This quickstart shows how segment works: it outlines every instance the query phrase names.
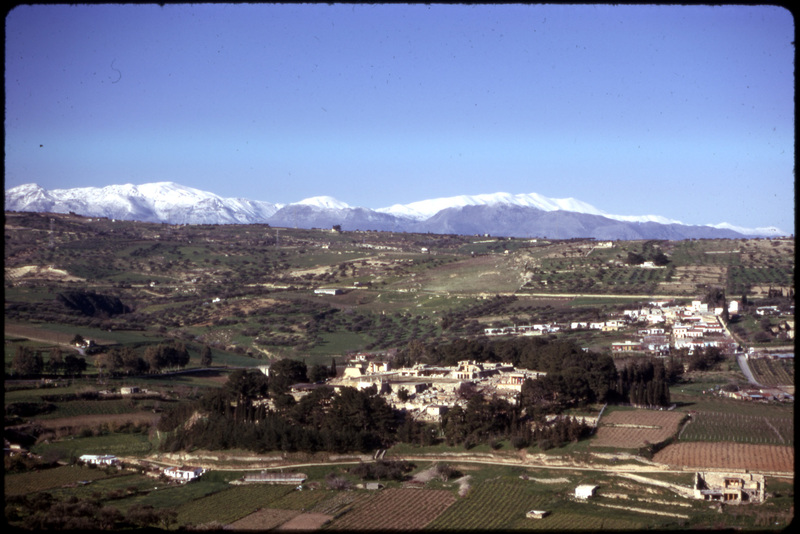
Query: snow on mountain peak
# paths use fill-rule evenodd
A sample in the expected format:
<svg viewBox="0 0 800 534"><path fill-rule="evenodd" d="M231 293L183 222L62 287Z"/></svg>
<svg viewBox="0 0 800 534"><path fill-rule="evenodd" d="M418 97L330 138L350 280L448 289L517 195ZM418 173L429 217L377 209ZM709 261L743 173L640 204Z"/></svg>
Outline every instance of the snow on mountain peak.
<svg viewBox="0 0 800 534"><path fill-rule="evenodd" d="M328 196L315 196L290 204L293 205L298 205L309 206L324 209L350 209L351 206L332 197Z"/></svg>
<svg viewBox="0 0 800 534"><path fill-rule="evenodd" d="M36 184L24 184L5 191L5 206L7 210L68 213L73 212L84 215L155 222L169 221L178 224L240 224L252 222L272 224L271 217L286 205L238 198L224 198L212 193L170 182L157 182L139 185L131 184L46 190ZM347 213L351 206L330 196L311 197L289 205L311 207L315 217L328 217L335 221L344 217L355 217L368 227L382 221L390 228L396 229L406 224L411 228L421 228L420 224L444 210L472 206L527 207L549 212L561 211L600 216L628 223L655 223L663 225L685 225L678 221L655 215L612 215L574 198L552 199L536 193L518 194L500 192L492 194L462 195L424 200L403 205L399 204L375 210L357 209L357 215ZM776 236L786 235L776 227L748 229L726 223L704 226L749 235ZM369 212L377 212L398 218L395 222L387 223ZM504 230L502 232L513 232L519 229Z"/></svg>
<svg viewBox="0 0 800 534"><path fill-rule="evenodd" d="M601 215L602 211L586 203L571 198L559 199L553 199L534 193L513 195L505 192L492 193L494 194L463 195L425 200L402 205L398 204L385 208L381 208L376 211L419 220L427 219L444 209L480 205L506 205L531 207L547 211L562 210Z"/></svg>

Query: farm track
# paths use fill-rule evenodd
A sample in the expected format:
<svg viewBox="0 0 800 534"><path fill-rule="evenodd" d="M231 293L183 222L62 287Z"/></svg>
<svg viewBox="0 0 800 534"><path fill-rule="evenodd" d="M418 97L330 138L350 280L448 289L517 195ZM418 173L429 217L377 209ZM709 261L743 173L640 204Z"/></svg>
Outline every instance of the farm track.
<svg viewBox="0 0 800 534"><path fill-rule="evenodd" d="M391 456L389 460L403 460L413 462L441 462L523 467L523 468L574 471L598 471L611 472L619 474L656 472L661 473L684 473L688 471L707 470L712 471L726 468L718 466L677 466L645 460L650 465L593 463L589 462L573 463L555 460L551 463L543 461L495 458L475 458L468 454L463 455L455 453L444 455L415 455ZM163 458L146 460L165 465L177 465L194 462L206 468L224 471L239 471L277 469L297 469L330 465L343 465L358 464L364 461L369 461L371 457L366 460L338 460L314 462L294 463L272 460L265 466L265 462L260 462L256 465L229 467L219 467L211 463L194 460L187 458L176 461L167 461ZM776 471L769 473L775 476L794 476L794 471Z"/></svg>

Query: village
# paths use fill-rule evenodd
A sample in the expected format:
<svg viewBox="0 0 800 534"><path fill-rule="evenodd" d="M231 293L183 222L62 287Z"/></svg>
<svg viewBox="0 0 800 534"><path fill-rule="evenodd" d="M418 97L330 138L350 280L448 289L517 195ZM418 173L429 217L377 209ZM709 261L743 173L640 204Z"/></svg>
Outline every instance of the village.
<svg viewBox="0 0 800 534"><path fill-rule="evenodd" d="M403 411L415 420L440 423L444 415L455 406L463 407L468 404L462 388L469 388L486 396L497 396L515 405L526 379L537 380L547 374L538 370L516 368L512 363L494 363L463 360L452 366L436 366L420 363L407 367L393 367L391 353L358 353L351 356L342 372L324 382L294 384L289 389L296 402L318 387L370 389L383 397L392 408ZM677 305L664 301L654 301L640 307L623 310L618 317L611 317L604 321L522 325L485 328L484 336L535 336L581 329L620 332L632 338L611 342L611 353L616 354L638 353L656 358L668 357L671 350L684 349L689 353L702 347L716 347L728 354L740 354L744 359L760 357L783 358L794 356L743 352L726 327L723 318L738 315L738 302L732 300L727 310L720 308L709 309L707 305L699 301L693 301L688 305ZM697 473L694 488L683 493L696 499L729 502L761 502L764 497L763 476L746 473L725 474ZM192 481L203 475L205 468L192 466L176 466L165 468L150 466L148 474L181 483ZM793 400L793 396L763 388L752 387L746 390L710 392L736 399L754 401ZM241 482L291 483L302 487L302 479L294 474L286 476L264 472L260 475L249 475ZM79 457L82 463L99 467L120 466L120 460L112 455L87 455ZM575 499L584 500L593 496L596 486L582 485L575 489ZM126 388L121 394L147 394L143 390ZM548 512L534 510L529 517L543 518ZM794 323L787 320L787 330L793 338ZM771 309L758 310L758 314L777 313ZM269 374L269 365L258 367L264 374ZM263 404L271 405L271 399L262 399Z"/></svg>
<svg viewBox="0 0 800 534"><path fill-rule="evenodd" d="M538 370L518 369L509 363L492 363L463 360L456 365L438 367L420 363L408 368L396 368L382 355L359 353L350 359L342 375L325 382L334 388L353 387L360 390L374 388L395 408L403 410L420 420L439 422L444 414L454 406L462 406L467 403L457 392L466 383L472 384L486 396L494 395L515 403L525 380L539 378L547 374ZM484 328L486 337L507 336L539 336L569 330L587 329L622 333L633 338L611 342L611 354L640 354L658 358L667 358L673 350L685 349L689 355L699 348L716 347L726 354L740 354L746 359L764 357L793 358L793 354L779 356L752 351L744 352L723 321L724 308L710 308L698 299L687 305L678 305L665 301L653 301L642 307L623 310L620 316L593 322L572 322L568 324L537 324ZM743 390L715 392L739 400L793 400L793 396L779 390L754 386ZM321 384L295 384L291 391L297 400ZM739 314L739 302L733 299L727 309L727 317ZM794 336L794 320L785 320L787 335L791 340ZM759 315L779 312L773 306L756 310Z"/></svg>

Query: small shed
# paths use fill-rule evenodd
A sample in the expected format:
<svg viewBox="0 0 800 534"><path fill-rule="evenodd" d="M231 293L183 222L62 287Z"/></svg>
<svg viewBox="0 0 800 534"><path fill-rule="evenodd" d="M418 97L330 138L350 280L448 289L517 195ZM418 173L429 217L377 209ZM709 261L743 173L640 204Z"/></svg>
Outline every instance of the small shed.
<svg viewBox="0 0 800 534"><path fill-rule="evenodd" d="M585 484L587 485L580 485L576 487L575 492L575 497L579 499L587 499L595 495L595 490L599 487L595 485L591 485Z"/></svg>
<svg viewBox="0 0 800 534"><path fill-rule="evenodd" d="M549 511L539 510L531 510L526 513L526 517L529 518L536 519L540 519L546 517L550 513Z"/></svg>

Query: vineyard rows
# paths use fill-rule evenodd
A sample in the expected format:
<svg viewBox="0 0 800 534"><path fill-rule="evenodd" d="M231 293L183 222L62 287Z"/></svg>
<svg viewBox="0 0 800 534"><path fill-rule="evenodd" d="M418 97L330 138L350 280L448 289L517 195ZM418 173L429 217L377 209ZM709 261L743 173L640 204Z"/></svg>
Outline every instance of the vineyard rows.
<svg viewBox="0 0 800 534"><path fill-rule="evenodd" d="M769 386L794 385L794 365L793 361L790 362L778 360L762 359L752 359L748 361L748 365L753 374L756 381L765 386Z"/></svg>
<svg viewBox="0 0 800 534"><path fill-rule="evenodd" d="M200 525L213 522L228 524L248 515L261 508L269 508L272 502L278 500L295 489L290 486L266 485L248 485L244 486L234 486L229 489L215 493L201 499L194 500L178 508L178 523Z"/></svg>
<svg viewBox="0 0 800 534"><path fill-rule="evenodd" d="M378 495L335 520L329 525L332 530L399 530L404 531L422 529L456 501L456 497L449 491L443 490L407 489L394 488L381 491Z"/></svg>
<svg viewBox="0 0 800 534"><path fill-rule="evenodd" d="M702 411L693 415L691 422L685 425L680 435L680 441L684 442L693 441L728 442L781 445L794 446L794 422L792 418L767 417L756 415L746 415L731 413Z"/></svg>
<svg viewBox="0 0 800 534"><path fill-rule="evenodd" d="M536 485L519 481L487 481L472 489L468 495L457 502L429 525L427 529L438 530L505 530L511 528L516 521L521 518L525 519L526 512L531 509L546 509L549 498L544 494L536 494L531 491Z"/></svg>

